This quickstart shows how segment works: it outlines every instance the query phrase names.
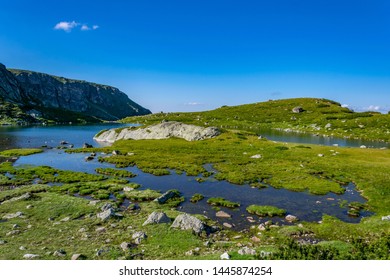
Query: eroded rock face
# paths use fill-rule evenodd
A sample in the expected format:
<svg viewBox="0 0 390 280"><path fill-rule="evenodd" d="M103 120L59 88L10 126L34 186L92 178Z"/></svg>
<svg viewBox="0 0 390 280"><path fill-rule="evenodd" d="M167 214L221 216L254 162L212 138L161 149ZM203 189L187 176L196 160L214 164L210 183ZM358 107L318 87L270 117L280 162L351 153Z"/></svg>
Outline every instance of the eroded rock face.
<svg viewBox="0 0 390 280"><path fill-rule="evenodd" d="M203 127L192 125L185 124L180 122L173 121L163 122L159 124L153 125L143 128L138 129L134 127L125 128L118 132L114 128L100 133L93 138L97 141L104 142L113 143L118 140L127 139L139 140L148 139L166 139L171 137L175 137L184 139L188 141L194 141L207 139L215 137L220 134L220 130L216 127Z"/></svg>

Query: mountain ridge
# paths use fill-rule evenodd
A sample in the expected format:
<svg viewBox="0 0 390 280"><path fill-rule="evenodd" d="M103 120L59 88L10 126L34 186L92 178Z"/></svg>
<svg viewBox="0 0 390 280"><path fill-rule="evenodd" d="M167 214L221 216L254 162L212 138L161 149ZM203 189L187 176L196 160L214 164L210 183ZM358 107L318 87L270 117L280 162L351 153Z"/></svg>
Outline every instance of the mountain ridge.
<svg viewBox="0 0 390 280"><path fill-rule="evenodd" d="M2 64L0 64L0 101L5 105L9 103L18 106L25 115L19 114L20 118L3 113L1 118L3 123L25 123L50 121L55 122L90 122L115 121L130 116L151 114L150 110L143 107L133 101L123 92L112 86L79 80L56 76L44 73L29 70L13 69L8 69Z"/></svg>

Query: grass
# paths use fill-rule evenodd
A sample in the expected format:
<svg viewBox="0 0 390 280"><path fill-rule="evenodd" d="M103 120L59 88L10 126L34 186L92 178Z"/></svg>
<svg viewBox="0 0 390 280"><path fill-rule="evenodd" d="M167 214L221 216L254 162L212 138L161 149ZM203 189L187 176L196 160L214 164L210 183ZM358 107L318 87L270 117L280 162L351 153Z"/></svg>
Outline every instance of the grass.
<svg viewBox="0 0 390 280"><path fill-rule="evenodd" d="M22 156L26 156L38 153L40 153L44 150L40 149L10 149L8 150L2 151L0 152L0 156L8 157L15 156L17 157Z"/></svg>
<svg viewBox="0 0 390 280"><path fill-rule="evenodd" d="M112 176L123 177L132 178L137 176L133 173L129 171L125 170L120 170L113 168L96 168L95 171L100 174Z"/></svg>
<svg viewBox="0 0 390 280"><path fill-rule="evenodd" d="M190 202L195 203L196 203L202 200L203 198L204 200L204 196L201 194L197 193L195 194L191 197Z"/></svg>
<svg viewBox="0 0 390 280"><path fill-rule="evenodd" d="M264 205L266 206L260 205L251 205L246 208L246 211L251 214L255 214L262 217L269 216L267 217L282 216L286 214L286 210L282 209L272 206Z"/></svg>
<svg viewBox="0 0 390 280"><path fill-rule="evenodd" d="M231 208L236 208L240 206L240 204L236 202L232 202L220 197L212 197L214 198L209 198L207 201L207 203L213 206L219 206Z"/></svg>

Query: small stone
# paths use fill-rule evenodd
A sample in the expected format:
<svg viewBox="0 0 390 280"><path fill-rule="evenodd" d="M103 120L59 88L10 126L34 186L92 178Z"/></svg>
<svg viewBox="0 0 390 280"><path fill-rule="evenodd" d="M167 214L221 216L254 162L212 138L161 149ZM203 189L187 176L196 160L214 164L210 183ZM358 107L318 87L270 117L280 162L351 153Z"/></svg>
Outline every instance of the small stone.
<svg viewBox="0 0 390 280"><path fill-rule="evenodd" d="M362 149L366 149L368 147L364 145L361 145L360 148Z"/></svg>
<svg viewBox="0 0 390 280"><path fill-rule="evenodd" d="M33 205L28 205L27 204L26 209L30 209L33 208Z"/></svg>
<svg viewBox="0 0 390 280"><path fill-rule="evenodd" d="M110 217L115 216L115 211L111 208L107 210L97 214L97 217L103 221L105 221L109 219Z"/></svg>
<svg viewBox="0 0 390 280"><path fill-rule="evenodd" d="M265 223L264 225L263 223L258 226L258 230L263 231L267 230L266 229Z"/></svg>
<svg viewBox="0 0 390 280"><path fill-rule="evenodd" d="M253 249L246 247L241 248L239 251L238 249L238 254L243 255L256 255L256 251Z"/></svg>
<svg viewBox="0 0 390 280"><path fill-rule="evenodd" d="M220 259L223 260L229 260L230 258L229 254L227 252L223 253L221 256L220 254Z"/></svg>
<svg viewBox="0 0 390 280"><path fill-rule="evenodd" d="M71 258L71 260L85 260L86 258L87 257L82 254L73 254Z"/></svg>
<svg viewBox="0 0 390 280"><path fill-rule="evenodd" d="M25 250L27 249L23 246L21 246L20 245L19 250Z"/></svg>
<svg viewBox="0 0 390 280"><path fill-rule="evenodd" d="M217 212L216 213L216 217L221 218L231 218L231 215L223 211L219 211Z"/></svg>
<svg viewBox="0 0 390 280"><path fill-rule="evenodd" d="M111 243L113 241L111 239L107 239L106 238L105 243Z"/></svg>
<svg viewBox="0 0 390 280"><path fill-rule="evenodd" d="M135 189L131 187L124 187L123 190L125 192L129 192Z"/></svg>
<svg viewBox="0 0 390 280"><path fill-rule="evenodd" d="M134 239L134 243L138 245L141 244L142 240L147 239L147 236L145 232L139 231L140 232L135 232L132 236L133 241Z"/></svg>
<svg viewBox="0 0 390 280"><path fill-rule="evenodd" d="M85 228L81 228L77 231L81 233L86 232L86 229Z"/></svg>
<svg viewBox="0 0 390 280"><path fill-rule="evenodd" d="M22 232L19 230L13 230L11 231L7 233L6 232L6 236L10 236L19 234Z"/></svg>
<svg viewBox="0 0 390 280"><path fill-rule="evenodd" d="M293 223L291 222L296 222L298 219L296 216L292 215L288 215L285 217L286 221Z"/></svg>
<svg viewBox="0 0 390 280"><path fill-rule="evenodd" d="M4 215L3 218L3 219L7 219L6 220L15 218L22 217L23 215L23 213L21 212L15 212L17 213L12 213Z"/></svg>
<svg viewBox="0 0 390 280"><path fill-rule="evenodd" d="M31 259L38 258L41 256L34 254L26 254L22 257L25 259Z"/></svg>
<svg viewBox="0 0 390 280"><path fill-rule="evenodd" d="M122 242L120 245L121 249L124 251L130 250L128 249L131 247L131 243L126 242Z"/></svg>
<svg viewBox="0 0 390 280"><path fill-rule="evenodd" d="M324 154L318 154L318 157L324 157Z"/></svg>
<svg viewBox="0 0 390 280"><path fill-rule="evenodd" d="M66 217L62 219L61 222L66 222L70 220L70 217Z"/></svg>
<svg viewBox="0 0 390 280"><path fill-rule="evenodd" d="M102 233L106 232L106 228L104 227L99 227L94 230L98 233Z"/></svg>
<svg viewBox="0 0 390 280"><path fill-rule="evenodd" d="M267 222L266 220L265 225L268 226L272 225L272 221L270 220L268 221Z"/></svg>
<svg viewBox="0 0 390 280"><path fill-rule="evenodd" d="M106 203L101 207L101 211L105 211L110 209L114 209L113 205L110 203Z"/></svg>
<svg viewBox="0 0 390 280"><path fill-rule="evenodd" d="M66 252L64 250L60 249L61 250L56 250L53 254L53 256L60 257L64 257L66 256Z"/></svg>
<svg viewBox="0 0 390 280"><path fill-rule="evenodd" d="M250 158L254 159L258 159L262 158L262 155L258 154L256 154L250 157Z"/></svg>
<svg viewBox="0 0 390 280"><path fill-rule="evenodd" d="M14 224L12 227L12 229L16 229L21 227L17 224Z"/></svg>
<svg viewBox="0 0 390 280"><path fill-rule="evenodd" d="M234 226L232 224L225 222L224 221L223 226L225 226L227 228L231 228Z"/></svg>
<svg viewBox="0 0 390 280"><path fill-rule="evenodd" d="M27 227L27 229L31 229L32 227L32 225L30 223Z"/></svg>
<svg viewBox="0 0 390 280"><path fill-rule="evenodd" d="M382 216L382 219L381 217L382 221L390 221L390 215L386 216Z"/></svg>
<svg viewBox="0 0 390 280"><path fill-rule="evenodd" d="M93 200L89 202L89 206L90 205L94 206L97 205L97 203L101 202L98 200Z"/></svg>
<svg viewBox="0 0 390 280"><path fill-rule="evenodd" d="M53 217L49 217L48 220L49 221L54 221L54 218Z"/></svg>
<svg viewBox="0 0 390 280"><path fill-rule="evenodd" d="M261 241L258 237L254 236L253 237L252 236L250 240L255 243L259 243Z"/></svg>

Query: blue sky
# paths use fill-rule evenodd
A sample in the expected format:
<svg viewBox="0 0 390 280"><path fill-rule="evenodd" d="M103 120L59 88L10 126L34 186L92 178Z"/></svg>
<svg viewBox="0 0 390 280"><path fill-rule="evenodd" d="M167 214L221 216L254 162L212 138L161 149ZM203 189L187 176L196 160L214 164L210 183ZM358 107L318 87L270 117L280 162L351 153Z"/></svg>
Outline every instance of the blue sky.
<svg viewBox="0 0 390 280"><path fill-rule="evenodd" d="M128 94L130 98L153 111L198 111L211 109L224 105L235 105L275 99L297 97L322 97L335 100L356 110L378 110L386 113L390 108L390 0L347 1L339 0L300 0L234 1L224 0L150 1L114 0L76 1L2 0L0 12L0 62L11 68L27 69L115 86Z"/></svg>

